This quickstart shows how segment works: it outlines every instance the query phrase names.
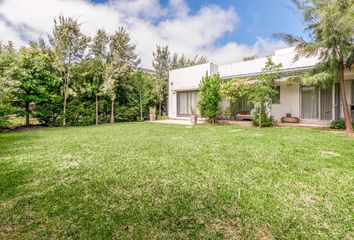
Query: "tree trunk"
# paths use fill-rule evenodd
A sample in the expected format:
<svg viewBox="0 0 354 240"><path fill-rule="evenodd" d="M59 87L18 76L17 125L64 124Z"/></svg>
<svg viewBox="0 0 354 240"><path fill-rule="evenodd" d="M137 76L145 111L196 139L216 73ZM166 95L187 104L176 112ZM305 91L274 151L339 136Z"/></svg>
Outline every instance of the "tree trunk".
<svg viewBox="0 0 354 240"><path fill-rule="evenodd" d="M162 116L162 103L160 100L159 105L159 115Z"/></svg>
<svg viewBox="0 0 354 240"><path fill-rule="evenodd" d="M114 124L115 119L114 118L114 107L115 97L112 97L111 100L111 113L110 124Z"/></svg>
<svg viewBox="0 0 354 240"><path fill-rule="evenodd" d="M29 126L30 122L30 103L26 102L25 106L26 110L25 123L26 126Z"/></svg>
<svg viewBox="0 0 354 240"><path fill-rule="evenodd" d="M140 118L142 122L144 120L143 113L143 109L142 102L140 99Z"/></svg>
<svg viewBox="0 0 354 240"><path fill-rule="evenodd" d="M340 94L343 107L344 118L345 120L346 131L352 133L353 131L352 120L347 101L346 94L344 76L344 65L342 61L340 64Z"/></svg>
<svg viewBox="0 0 354 240"><path fill-rule="evenodd" d="M67 97L66 93L64 93L64 97L63 110L63 127L66 127L66 115L67 101Z"/></svg>
<svg viewBox="0 0 354 240"><path fill-rule="evenodd" d="M261 121L263 107L262 106L262 102L260 103L259 114L259 126L257 127L261 128L262 126L262 122L261 124L262 120Z"/></svg>
<svg viewBox="0 0 354 240"><path fill-rule="evenodd" d="M96 106L96 125L100 124L99 123L99 119L98 108L98 98L97 93L95 98Z"/></svg>

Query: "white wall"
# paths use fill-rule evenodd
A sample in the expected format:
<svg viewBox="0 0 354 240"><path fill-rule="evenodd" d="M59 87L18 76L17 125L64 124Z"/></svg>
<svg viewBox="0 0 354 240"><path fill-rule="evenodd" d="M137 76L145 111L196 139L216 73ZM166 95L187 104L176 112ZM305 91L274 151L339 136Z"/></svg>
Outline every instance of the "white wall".
<svg viewBox="0 0 354 240"><path fill-rule="evenodd" d="M190 67L178 69L170 71L169 78L169 96L168 103L169 107L168 110L169 114L168 114L170 118L177 118L177 92L180 91L193 90L197 90L202 79L206 74L211 75L217 73L217 66L211 63L207 63L205 64L197 65Z"/></svg>
<svg viewBox="0 0 354 240"><path fill-rule="evenodd" d="M280 87L280 104L272 104L271 116L272 114L276 120L280 120L282 117L286 116L287 113L291 113L293 117L300 117L300 89L299 84L293 84L289 85L288 83L282 82L283 83L279 83Z"/></svg>

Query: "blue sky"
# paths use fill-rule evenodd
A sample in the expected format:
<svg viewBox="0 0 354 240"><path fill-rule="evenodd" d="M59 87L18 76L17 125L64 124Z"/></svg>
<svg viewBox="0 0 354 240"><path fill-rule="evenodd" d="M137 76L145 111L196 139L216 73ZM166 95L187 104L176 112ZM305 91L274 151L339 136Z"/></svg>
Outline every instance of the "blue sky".
<svg viewBox="0 0 354 240"><path fill-rule="evenodd" d="M303 35L303 26L300 17L290 0L224 0L220 1L210 0L108 0L0 0L0 41L5 42L11 39L18 47L28 44L28 40L36 40L40 36L46 36L51 33L53 26L53 20L61 15L78 18L82 25L82 30L92 37L99 28L103 28L111 34L119 27L125 27L131 36L132 41L137 45L136 53L141 57L142 67L151 67L152 53L157 45L168 45L172 53L186 54L189 58L198 55L203 55L216 64L220 64L240 61L243 57L253 55L264 56L273 54L276 49L287 47L285 43L277 39L272 38L272 33L283 32L299 35Z"/></svg>

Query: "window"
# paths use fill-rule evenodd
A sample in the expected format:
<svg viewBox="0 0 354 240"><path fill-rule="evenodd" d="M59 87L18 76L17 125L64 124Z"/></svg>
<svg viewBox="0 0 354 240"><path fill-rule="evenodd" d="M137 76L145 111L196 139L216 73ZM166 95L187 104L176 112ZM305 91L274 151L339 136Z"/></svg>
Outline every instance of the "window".
<svg viewBox="0 0 354 240"><path fill-rule="evenodd" d="M274 86L274 91L275 89L276 93L273 97L272 100L272 104L280 104L280 86L276 86L275 88Z"/></svg>
<svg viewBox="0 0 354 240"><path fill-rule="evenodd" d="M189 91L187 92L178 92L177 95L177 115L183 116L190 115L191 113L191 109L197 107L198 97L198 91Z"/></svg>
<svg viewBox="0 0 354 240"><path fill-rule="evenodd" d="M307 87L303 86L301 89L301 118L304 119L319 119L319 91L317 87Z"/></svg>

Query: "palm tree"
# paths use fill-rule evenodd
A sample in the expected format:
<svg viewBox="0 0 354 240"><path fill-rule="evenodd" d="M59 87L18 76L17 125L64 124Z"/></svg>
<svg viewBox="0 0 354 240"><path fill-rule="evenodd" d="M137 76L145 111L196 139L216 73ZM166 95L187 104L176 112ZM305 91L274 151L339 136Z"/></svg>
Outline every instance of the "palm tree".
<svg viewBox="0 0 354 240"><path fill-rule="evenodd" d="M306 41L304 38L282 33L274 35L284 40L291 45L296 45L296 50L297 54L294 60L295 62L301 57L320 56L320 63L309 73L307 73L305 81L316 83L321 83L332 81L337 78L340 83L340 95L344 114L346 129L347 132L353 132L352 121L348 106L344 81L344 74L345 68L349 68L353 65L354 55L354 0L293 0L294 4L302 13L303 19L306 25L305 31L309 33L311 41Z"/></svg>

